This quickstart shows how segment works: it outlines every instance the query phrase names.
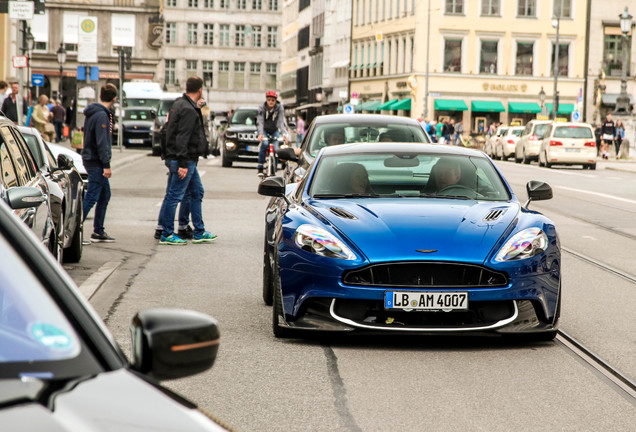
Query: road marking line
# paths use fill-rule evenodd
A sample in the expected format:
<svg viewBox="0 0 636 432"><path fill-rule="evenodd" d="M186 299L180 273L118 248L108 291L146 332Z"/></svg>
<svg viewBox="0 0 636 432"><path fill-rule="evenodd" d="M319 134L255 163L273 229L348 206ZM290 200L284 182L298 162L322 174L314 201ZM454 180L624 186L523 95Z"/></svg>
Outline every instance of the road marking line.
<svg viewBox="0 0 636 432"><path fill-rule="evenodd" d="M555 188L576 192L585 194L598 196L600 197L612 199L623 202L634 204L636 204L636 201L624 198L614 196L602 193L583 190L568 187L564 186L555 186Z"/></svg>
<svg viewBox="0 0 636 432"><path fill-rule="evenodd" d="M101 266L99 270L91 275L79 288L79 290L87 300L90 300L95 293L114 271L125 261L123 259L119 261L110 261Z"/></svg>

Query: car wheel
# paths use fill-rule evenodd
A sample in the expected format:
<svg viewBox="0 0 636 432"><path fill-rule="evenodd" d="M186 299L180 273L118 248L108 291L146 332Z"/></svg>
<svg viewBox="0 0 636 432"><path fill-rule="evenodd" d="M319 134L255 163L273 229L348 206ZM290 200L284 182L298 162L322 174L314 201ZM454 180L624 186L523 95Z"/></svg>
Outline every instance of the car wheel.
<svg viewBox="0 0 636 432"><path fill-rule="evenodd" d="M225 151L222 151L222 167L232 167L232 160L227 157Z"/></svg>
<svg viewBox="0 0 636 432"><path fill-rule="evenodd" d="M592 170L596 170L596 163L595 163L588 165L588 169Z"/></svg>
<svg viewBox="0 0 636 432"><path fill-rule="evenodd" d="M276 265L274 270L275 270L272 278L273 282L273 302L272 327L275 338L283 338L290 337L292 333L290 329L279 326L279 315L284 316L282 301L280 278L278 271L278 265Z"/></svg>
<svg viewBox="0 0 636 432"><path fill-rule="evenodd" d="M525 164L530 164L530 158L526 156L525 151L522 156L522 163Z"/></svg>
<svg viewBox="0 0 636 432"><path fill-rule="evenodd" d="M273 284L271 266L271 261L267 249L267 237L265 236L264 252L263 263L263 300L267 306L272 306L273 302Z"/></svg>
<svg viewBox="0 0 636 432"><path fill-rule="evenodd" d="M515 151L514 158L515 163L520 163L522 162L522 158L518 158L516 153Z"/></svg>
<svg viewBox="0 0 636 432"><path fill-rule="evenodd" d="M83 249L83 228L82 217L81 213L78 213L77 217L77 221L71 244L64 252L64 262L72 263L76 263L80 261L82 255ZM78 212L82 211L82 201L80 200L78 204Z"/></svg>

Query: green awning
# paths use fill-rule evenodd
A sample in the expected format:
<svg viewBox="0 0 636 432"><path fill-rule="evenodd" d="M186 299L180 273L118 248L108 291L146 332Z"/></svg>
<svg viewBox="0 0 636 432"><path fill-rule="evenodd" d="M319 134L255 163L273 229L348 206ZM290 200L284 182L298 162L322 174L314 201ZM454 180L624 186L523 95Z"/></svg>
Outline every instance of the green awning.
<svg viewBox="0 0 636 432"><path fill-rule="evenodd" d="M367 102L360 104L361 108L361 110L366 111L373 111L371 112L379 111L379 106L383 104L382 103L381 101L367 101Z"/></svg>
<svg viewBox="0 0 636 432"><path fill-rule="evenodd" d="M393 99L383 104L378 107L379 110L391 110L392 105L398 102L398 99Z"/></svg>
<svg viewBox="0 0 636 432"><path fill-rule="evenodd" d="M471 101L471 110L474 112L505 112L505 107L501 102L497 101Z"/></svg>
<svg viewBox="0 0 636 432"><path fill-rule="evenodd" d="M395 111L400 110L411 110L411 98L405 98L392 105L391 110Z"/></svg>
<svg viewBox="0 0 636 432"><path fill-rule="evenodd" d="M508 111L511 113L540 113L541 111L539 104L530 102L509 102L508 107Z"/></svg>
<svg viewBox="0 0 636 432"><path fill-rule="evenodd" d="M575 107L574 104L559 104L558 110L557 114L561 114L568 115L572 113L573 112ZM546 103L547 108L548 106L549 113L552 113L552 103Z"/></svg>
<svg viewBox="0 0 636 432"><path fill-rule="evenodd" d="M463 100L455 100L439 99L435 99L434 106L435 110L440 111L467 111L468 107Z"/></svg>

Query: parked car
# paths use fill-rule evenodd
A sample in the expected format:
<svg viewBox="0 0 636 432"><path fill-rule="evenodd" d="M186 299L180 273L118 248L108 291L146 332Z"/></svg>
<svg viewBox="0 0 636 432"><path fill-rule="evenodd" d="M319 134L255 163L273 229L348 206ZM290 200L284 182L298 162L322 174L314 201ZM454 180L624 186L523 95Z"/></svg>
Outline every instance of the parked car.
<svg viewBox="0 0 636 432"><path fill-rule="evenodd" d="M123 146L145 146L152 147L152 142L151 132L156 114L156 109L147 107L128 107L124 109L124 117L122 123L123 133L122 142Z"/></svg>
<svg viewBox="0 0 636 432"><path fill-rule="evenodd" d="M42 138L39 132L34 128L22 126L18 126L35 160L37 166L48 183L53 221L55 225L55 230L61 249L58 253L58 260L75 263L81 259L83 248L83 207L84 185L80 174L71 158L65 154L61 154L56 158L46 142Z"/></svg>
<svg viewBox="0 0 636 432"><path fill-rule="evenodd" d="M307 130L305 138L301 144L299 157L295 166L290 167L287 177L290 182L298 181L304 174L313 161L317 153L324 147L334 145L334 141L328 142L327 137L334 133L343 138L336 140L338 144L358 142L376 142L381 141L431 143L431 139L417 120L404 117L386 115L364 114L336 114L315 117Z"/></svg>
<svg viewBox="0 0 636 432"><path fill-rule="evenodd" d="M152 156L161 156L161 132L162 128L166 122L170 109L176 99L182 96L182 93L172 92L162 93L158 106L157 114L154 119L152 130Z"/></svg>
<svg viewBox="0 0 636 432"><path fill-rule="evenodd" d="M500 125L492 136L487 139L483 151L490 157L496 160L496 153L495 149L497 148L498 141L501 139L502 135L506 134L509 126L505 125Z"/></svg>
<svg viewBox="0 0 636 432"><path fill-rule="evenodd" d="M78 171L81 177L84 184L84 188L85 190L87 185L88 179L88 175L83 163L83 158L82 160L81 154L65 146L53 143L47 143L49 148L53 154L56 160L60 154L64 154L70 157L73 161L74 166Z"/></svg>
<svg viewBox="0 0 636 432"><path fill-rule="evenodd" d="M255 107L240 107L235 110L222 138L220 149L223 167L231 167L234 161L251 162L257 162L259 145L256 119L258 109Z"/></svg>
<svg viewBox="0 0 636 432"><path fill-rule="evenodd" d="M514 156L515 152L516 144L520 137L524 129L524 126L514 126L507 128L506 132L496 141L496 146L494 151L495 159L506 160Z"/></svg>
<svg viewBox="0 0 636 432"><path fill-rule="evenodd" d="M594 131L591 125L584 123L553 122L548 126L541 142L541 149L539 155L539 166L544 166L548 168L555 164L564 165L581 165L585 168L593 170L596 169L596 160L597 152Z"/></svg>
<svg viewBox="0 0 636 432"><path fill-rule="evenodd" d="M533 339L552 340L558 330L561 296L561 257L555 224L545 216L522 205L497 168L482 152L461 147L405 143L359 143L322 148L300 183L287 185L282 177L269 177L259 184L259 194L273 197L266 209L265 222L263 297L266 304L273 304L272 325L275 337L297 336L306 331L444 334L489 332ZM553 190L544 182L530 181L526 187L530 200L551 199Z"/></svg>
<svg viewBox="0 0 636 432"><path fill-rule="evenodd" d="M227 430L213 422L192 403L161 385L157 380L172 379L193 375L212 367L219 345L219 331L217 321L206 315L192 311L169 309L154 309L137 312L131 323L132 360L128 360L92 307L81 295L68 275L35 240L24 225L10 212L5 203L0 203L0 340L0 378L2 385L0 396L0 422L3 430L37 431L136 431L140 430L183 431L220 431Z"/></svg>
<svg viewBox="0 0 636 432"><path fill-rule="evenodd" d="M522 134L515 147L515 161L518 163L528 164L532 161L537 161L541 145L542 138L548 125L552 121L546 120L531 120L526 125Z"/></svg>
<svg viewBox="0 0 636 432"><path fill-rule="evenodd" d="M21 219L35 234L38 239L51 253L57 259L61 259L62 245L55 230L48 183L38 166L22 135L15 124L5 117L0 117L0 197L10 205L17 217Z"/></svg>

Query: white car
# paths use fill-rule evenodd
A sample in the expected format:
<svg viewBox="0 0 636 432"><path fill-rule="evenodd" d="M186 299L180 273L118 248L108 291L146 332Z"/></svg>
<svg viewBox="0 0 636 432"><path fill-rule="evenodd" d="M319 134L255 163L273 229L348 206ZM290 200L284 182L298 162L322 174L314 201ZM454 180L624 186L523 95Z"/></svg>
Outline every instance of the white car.
<svg viewBox="0 0 636 432"><path fill-rule="evenodd" d="M88 180L87 172L83 164L82 156L74 150L58 144L51 143L47 143L51 151L54 155L56 159L59 154L65 154L71 157L73 161L75 166L79 172L85 187L86 188Z"/></svg>
<svg viewBox="0 0 636 432"><path fill-rule="evenodd" d="M501 136L507 132L509 126L502 125L497 128L495 133L491 137L487 139L484 148L484 152L490 157L494 159L497 157L495 151L497 143Z"/></svg>
<svg viewBox="0 0 636 432"><path fill-rule="evenodd" d="M596 169L596 160L597 152L594 131L590 125L585 123L578 123L556 122L550 124L547 129L543 138L539 155L539 165L550 168L554 164L577 165L583 165L583 168Z"/></svg>
<svg viewBox="0 0 636 432"><path fill-rule="evenodd" d="M524 129L524 126L512 126L507 129L505 134L504 134L497 140L495 144L494 155L495 159L506 160L515 155L516 144L520 137Z"/></svg>
<svg viewBox="0 0 636 432"><path fill-rule="evenodd" d="M528 164L532 161L538 161L538 157L541 147L541 143L546 130L551 121L549 120L532 120L527 123L523 132L516 145L515 152L515 162L520 163Z"/></svg>

